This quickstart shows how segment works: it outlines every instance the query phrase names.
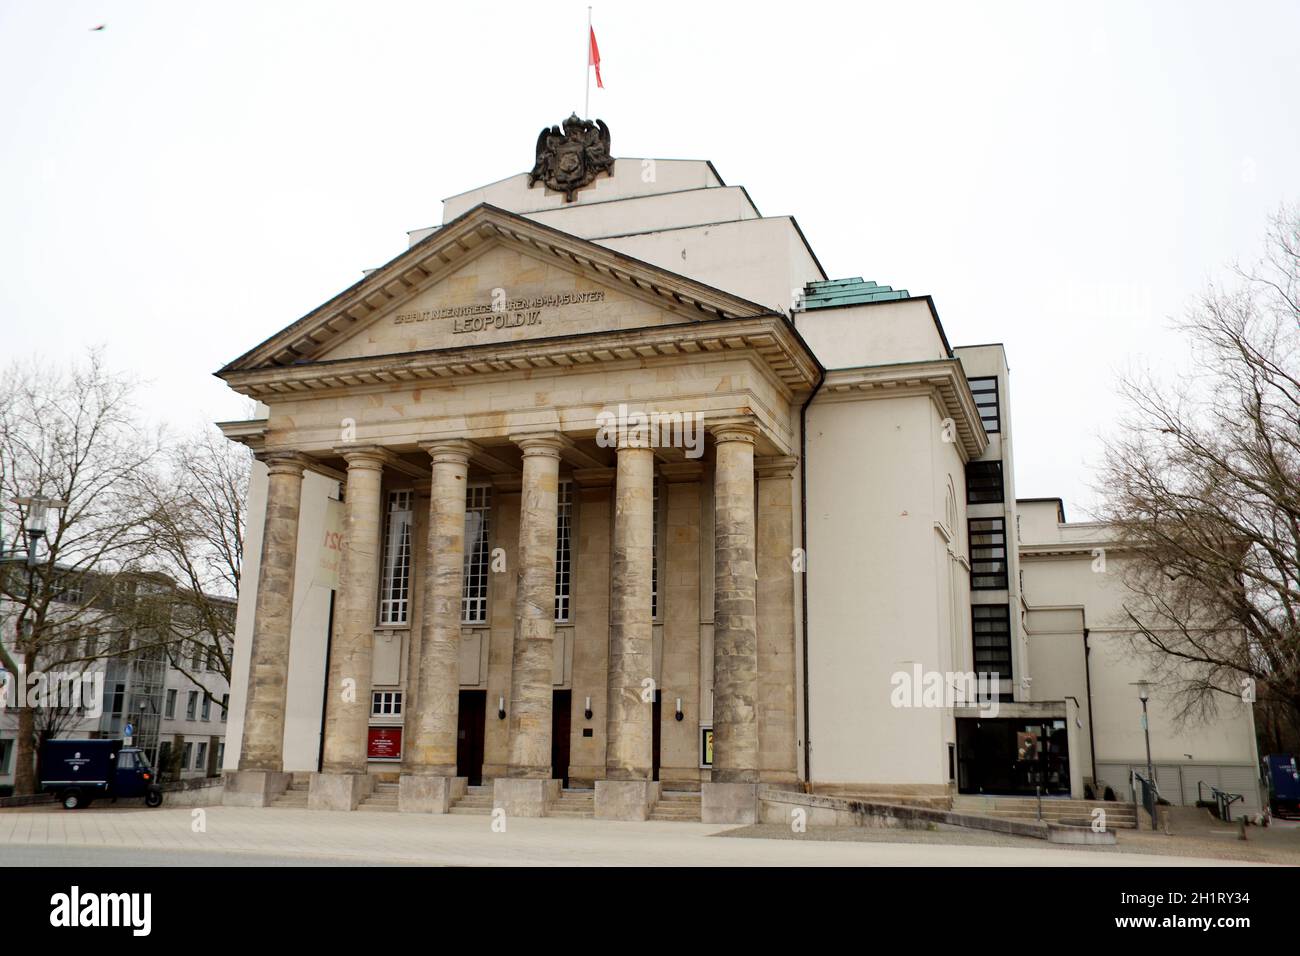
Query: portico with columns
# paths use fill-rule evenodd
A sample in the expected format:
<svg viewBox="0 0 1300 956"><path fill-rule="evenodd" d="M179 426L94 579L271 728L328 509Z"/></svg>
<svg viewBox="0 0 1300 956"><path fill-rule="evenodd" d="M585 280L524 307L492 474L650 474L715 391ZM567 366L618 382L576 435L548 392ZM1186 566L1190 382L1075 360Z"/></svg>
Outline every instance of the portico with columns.
<svg viewBox="0 0 1300 956"><path fill-rule="evenodd" d="M396 780L401 811L444 813L473 785L493 785L493 804L514 815L545 815L563 789L593 788L597 816L645 820L664 790L702 791L704 819L753 821L759 783L795 784L802 761L798 616L798 414L823 371L785 315L496 208L482 204L219 372L234 389L264 404L267 416L227 430L256 451L268 475L240 753L226 786L237 802L271 802L294 775L310 774L309 807L354 810L379 783ZM340 503L341 554L328 632L292 644L295 555L311 548L297 526L303 472L322 477ZM285 690L296 656L324 659L319 747L315 767L285 763Z"/></svg>

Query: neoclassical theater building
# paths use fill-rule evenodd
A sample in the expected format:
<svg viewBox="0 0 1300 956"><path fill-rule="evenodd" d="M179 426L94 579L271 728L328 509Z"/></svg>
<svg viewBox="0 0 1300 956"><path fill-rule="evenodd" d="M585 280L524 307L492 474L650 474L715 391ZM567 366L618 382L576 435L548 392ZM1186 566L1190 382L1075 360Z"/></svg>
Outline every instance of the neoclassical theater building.
<svg viewBox="0 0 1300 956"><path fill-rule="evenodd" d="M508 813L545 816L572 791L593 790L597 816L644 820L673 791L697 794L705 821L753 821L772 788L941 801L1001 793L1125 793L1131 768L1146 767L1136 683L1146 672L1118 622L1119 583L1095 568L1098 548L1124 553L1101 526L1068 523L1058 500L1015 501L1009 373L1002 345L953 346L931 298L861 279L828 277L793 216L762 216L744 187L726 185L710 162L610 157L608 128L573 117L539 137L533 170L445 199L441 224L411 232L405 251L218 371L232 389L259 402L262 418L221 424L226 435L256 451L225 763L227 802L265 806L304 786L309 807L352 810L394 784L401 811L443 813L477 792ZM1152 749L1163 794L1194 794L1198 780L1242 789L1254 779L1255 745L1250 706L1225 706L1212 724L1177 725L1158 684L1151 700Z"/></svg>

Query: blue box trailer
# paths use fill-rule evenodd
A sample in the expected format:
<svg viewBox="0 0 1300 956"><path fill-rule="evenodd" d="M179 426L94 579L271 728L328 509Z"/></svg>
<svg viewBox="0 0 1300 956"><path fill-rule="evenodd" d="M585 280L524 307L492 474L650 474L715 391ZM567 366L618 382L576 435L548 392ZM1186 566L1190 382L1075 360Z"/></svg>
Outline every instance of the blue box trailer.
<svg viewBox="0 0 1300 956"><path fill-rule="evenodd" d="M1297 766L1297 759L1295 755L1287 754L1275 754L1264 757L1268 781L1271 813L1276 816L1300 816L1300 770Z"/></svg>
<svg viewBox="0 0 1300 956"><path fill-rule="evenodd" d="M104 798L113 799L143 797L147 806L156 807L162 803L162 792L155 773L143 751L135 747L126 747L121 739L52 739L45 742L41 751L41 788L43 792L58 794L65 808L71 810L87 806L96 799Z"/></svg>

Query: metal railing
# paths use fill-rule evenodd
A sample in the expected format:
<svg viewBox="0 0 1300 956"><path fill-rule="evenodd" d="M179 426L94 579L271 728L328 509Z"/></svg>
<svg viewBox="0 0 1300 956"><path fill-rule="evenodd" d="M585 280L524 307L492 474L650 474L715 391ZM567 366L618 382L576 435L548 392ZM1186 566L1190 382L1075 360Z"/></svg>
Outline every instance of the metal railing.
<svg viewBox="0 0 1300 956"><path fill-rule="evenodd" d="M1198 781L1198 804L1204 802L1203 795L1203 789L1208 787L1211 792L1218 811L1218 816L1225 822L1231 822L1231 805L1244 799L1243 794L1235 794L1224 791L1215 786L1202 781Z"/></svg>
<svg viewBox="0 0 1300 956"><path fill-rule="evenodd" d="M1130 778L1130 786L1133 793L1135 812L1139 803L1139 792L1137 784L1141 784L1141 806L1146 809L1150 817L1152 830L1157 829L1157 822L1156 807L1160 799L1158 787L1154 780L1149 780L1134 769Z"/></svg>

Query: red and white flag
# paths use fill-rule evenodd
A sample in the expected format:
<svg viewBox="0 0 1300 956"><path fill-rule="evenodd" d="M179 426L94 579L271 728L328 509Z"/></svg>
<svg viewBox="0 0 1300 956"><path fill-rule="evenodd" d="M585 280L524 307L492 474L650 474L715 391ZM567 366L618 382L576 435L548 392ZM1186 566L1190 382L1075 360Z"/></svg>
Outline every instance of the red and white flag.
<svg viewBox="0 0 1300 956"><path fill-rule="evenodd" d="M600 90L604 88L601 76L600 67L600 55L596 39L593 28L589 26L589 58L588 67L594 66L597 85Z"/></svg>

